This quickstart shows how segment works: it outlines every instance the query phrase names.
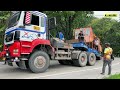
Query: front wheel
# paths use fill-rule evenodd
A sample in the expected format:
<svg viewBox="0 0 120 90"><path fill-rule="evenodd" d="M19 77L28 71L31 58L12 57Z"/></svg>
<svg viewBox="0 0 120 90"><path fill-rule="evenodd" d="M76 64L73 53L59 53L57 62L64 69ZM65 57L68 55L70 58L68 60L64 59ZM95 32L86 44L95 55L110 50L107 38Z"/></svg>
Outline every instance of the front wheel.
<svg viewBox="0 0 120 90"><path fill-rule="evenodd" d="M32 72L36 73L40 73L46 71L48 69L50 62L50 61L49 57L47 53L43 51L35 51L31 56L28 62L29 68Z"/></svg>

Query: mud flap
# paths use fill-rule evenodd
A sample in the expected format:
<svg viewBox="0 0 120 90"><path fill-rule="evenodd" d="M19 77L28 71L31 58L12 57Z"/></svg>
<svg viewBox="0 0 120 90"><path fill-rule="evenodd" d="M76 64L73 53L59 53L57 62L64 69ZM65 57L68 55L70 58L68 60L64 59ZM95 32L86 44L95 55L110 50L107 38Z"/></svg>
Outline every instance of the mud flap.
<svg viewBox="0 0 120 90"><path fill-rule="evenodd" d="M27 69L26 64L25 66L25 61L21 61L17 64L19 64L20 69Z"/></svg>

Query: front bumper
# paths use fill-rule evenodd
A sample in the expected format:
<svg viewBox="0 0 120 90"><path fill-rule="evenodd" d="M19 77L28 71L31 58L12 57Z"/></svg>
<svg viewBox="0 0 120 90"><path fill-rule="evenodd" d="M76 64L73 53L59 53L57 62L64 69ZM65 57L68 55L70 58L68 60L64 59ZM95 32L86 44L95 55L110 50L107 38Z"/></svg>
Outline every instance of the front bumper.
<svg viewBox="0 0 120 90"><path fill-rule="evenodd" d="M0 58L4 57L6 53L6 51L2 51L1 53L0 51Z"/></svg>

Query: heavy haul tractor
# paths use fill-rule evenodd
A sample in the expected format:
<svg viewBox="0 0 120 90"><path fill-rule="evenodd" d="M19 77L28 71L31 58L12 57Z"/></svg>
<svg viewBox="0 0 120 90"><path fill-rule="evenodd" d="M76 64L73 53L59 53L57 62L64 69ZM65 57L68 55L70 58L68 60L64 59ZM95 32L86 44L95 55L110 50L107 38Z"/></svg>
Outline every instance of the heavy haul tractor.
<svg viewBox="0 0 120 90"><path fill-rule="evenodd" d="M56 25L56 18L52 18L48 19L47 15L41 12L35 11L18 11L14 13L13 13L11 17L9 18L6 30L5 29L4 42L3 50L0 54L1 58L2 56L4 60L5 59L8 64L8 65L13 66L14 64L12 63L16 63L17 66L22 69L28 69L33 72L35 73L39 73L43 72L47 70L50 64L50 60L58 60L60 64L72 64L83 67L84 66L86 66L86 64L93 65L95 64L96 60L96 56L94 52L87 52L90 50L79 49L85 47L77 47L76 48L76 43L71 43L71 44L63 42L62 43L60 39L52 37L50 37L50 30L52 30ZM87 49L87 47L91 50L93 49L91 48L90 48L85 44L78 44L77 46L80 45L84 45Z"/></svg>

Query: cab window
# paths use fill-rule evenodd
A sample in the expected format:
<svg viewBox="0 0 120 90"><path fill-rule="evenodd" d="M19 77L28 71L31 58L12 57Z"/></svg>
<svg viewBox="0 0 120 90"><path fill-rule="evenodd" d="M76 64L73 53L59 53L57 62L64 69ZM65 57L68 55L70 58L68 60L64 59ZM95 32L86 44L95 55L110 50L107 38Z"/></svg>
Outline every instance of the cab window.
<svg viewBox="0 0 120 90"><path fill-rule="evenodd" d="M21 12L17 12L19 13L15 13L9 20L8 23L8 27L6 28L9 28L15 26L17 24L20 17Z"/></svg>
<svg viewBox="0 0 120 90"><path fill-rule="evenodd" d="M40 26L39 25L39 16L34 15L32 14L31 24L34 25Z"/></svg>
<svg viewBox="0 0 120 90"><path fill-rule="evenodd" d="M41 27L44 27L45 26L44 21L45 23L45 18L43 17L41 17Z"/></svg>

